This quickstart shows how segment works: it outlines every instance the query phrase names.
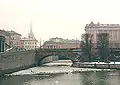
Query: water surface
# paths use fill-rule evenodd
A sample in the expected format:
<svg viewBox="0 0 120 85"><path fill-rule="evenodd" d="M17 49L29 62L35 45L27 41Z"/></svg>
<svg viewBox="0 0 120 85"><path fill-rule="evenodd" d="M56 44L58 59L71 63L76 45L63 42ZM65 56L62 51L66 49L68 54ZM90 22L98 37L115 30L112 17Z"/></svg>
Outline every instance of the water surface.
<svg viewBox="0 0 120 85"><path fill-rule="evenodd" d="M45 76L41 75L43 76L39 75L28 75L24 76L26 75L20 76L12 76L1 78L0 79L0 85L120 85L120 73L119 71L109 72L105 72L101 71L103 72L85 72L69 74L68 72L68 74L64 74L50 75L43 75Z"/></svg>

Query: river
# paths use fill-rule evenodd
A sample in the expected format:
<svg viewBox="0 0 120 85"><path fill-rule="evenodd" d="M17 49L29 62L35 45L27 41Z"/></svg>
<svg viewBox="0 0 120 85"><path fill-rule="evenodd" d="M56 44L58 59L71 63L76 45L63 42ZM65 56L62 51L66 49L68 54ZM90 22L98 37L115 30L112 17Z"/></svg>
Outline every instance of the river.
<svg viewBox="0 0 120 85"><path fill-rule="evenodd" d="M58 74L36 75L17 75L7 76L0 78L0 85L120 85L120 71L82 71L84 72L74 73L70 73ZM54 68L54 70L59 68L59 69L64 67L65 68L71 68L73 67L65 66L51 66L52 65L50 64L46 64L50 66L46 66L42 67L42 69L51 70ZM49 68L53 67L52 68L52 69ZM23 72L22 70L21 72Z"/></svg>

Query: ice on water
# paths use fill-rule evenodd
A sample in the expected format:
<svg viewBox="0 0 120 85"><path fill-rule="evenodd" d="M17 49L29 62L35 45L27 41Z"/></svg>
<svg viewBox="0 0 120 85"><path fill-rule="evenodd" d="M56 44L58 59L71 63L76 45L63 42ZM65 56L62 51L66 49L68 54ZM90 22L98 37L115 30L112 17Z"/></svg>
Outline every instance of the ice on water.
<svg viewBox="0 0 120 85"><path fill-rule="evenodd" d="M90 68L92 69L88 68L90 69L86 68L77 68L69 66L73 63L69 62L70 63L66 62L66 63L70 65L66 66L56 66L59 64L59 65L62 64L63 65L63 63L59 62L61 63L53 63L55 62L47 64L45 65L49 65L48 66L40 67L35 67L20 71L16 72L15 72L9 75L27 75L40 74L49 74L53 73L51 74L61 73L65 73L72 74L73 72L77 72L90 71L96 71L107 70L111 70L109 69L94 69ZM54 65L53 66L49 66L50 65Z"/></svg>

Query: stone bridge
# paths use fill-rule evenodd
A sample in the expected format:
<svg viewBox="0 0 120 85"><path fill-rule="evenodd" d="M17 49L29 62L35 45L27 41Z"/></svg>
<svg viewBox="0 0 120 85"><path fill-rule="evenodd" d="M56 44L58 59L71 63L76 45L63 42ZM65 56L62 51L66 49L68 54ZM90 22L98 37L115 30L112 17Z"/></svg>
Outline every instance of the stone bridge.
<svg viewBox="0 0 120 85"><path fill-rule="evenodd" d="M40 65L42 60L46 58L46 57L53 56L64 56L65 59L69 59L73 62L77 60L76 59L79 54L80 53L77 53L81 51L76 51L76 49L36 49L35 51L36 55L35 53L35 58L37 65Z"/></svg>
<svg viewBox="0 0 120 85"><path fill-rule="evenodd" d="M75 61L79 51L78 51L74 49L37 49L35 50L20 51L12 52L8 52L0 53L0 76L5 74L8 73L14 72L17 71L24 69L26 69L30 67L37 66L35 65L40 65L42 60L43 60L47 57L54 55L64 56L69 59L72 60L73 63Z"/></svg>

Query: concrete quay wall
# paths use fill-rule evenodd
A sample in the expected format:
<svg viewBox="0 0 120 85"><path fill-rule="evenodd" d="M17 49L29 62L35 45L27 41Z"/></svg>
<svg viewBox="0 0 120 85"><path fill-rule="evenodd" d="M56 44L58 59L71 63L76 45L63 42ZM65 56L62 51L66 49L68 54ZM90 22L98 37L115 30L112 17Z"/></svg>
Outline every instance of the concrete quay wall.
<svg viewBox="0 0 120 85"><path fill-rule="evenodd" d="M14 52L12 52L0 53L0 75L4 75L3 74L12 72L17 71L23 69L25 69L32 66L36 63L35 60L35 51L33 50L28 50L28 51Z"/></svg>
<svg viewBox="0 0 120 85"><path fill-rule="evenodd" d="M92 68L105 69L120 69L120 64L86 64L78 62L74 62L72 65L73 67L82 68Z"/></svg>

